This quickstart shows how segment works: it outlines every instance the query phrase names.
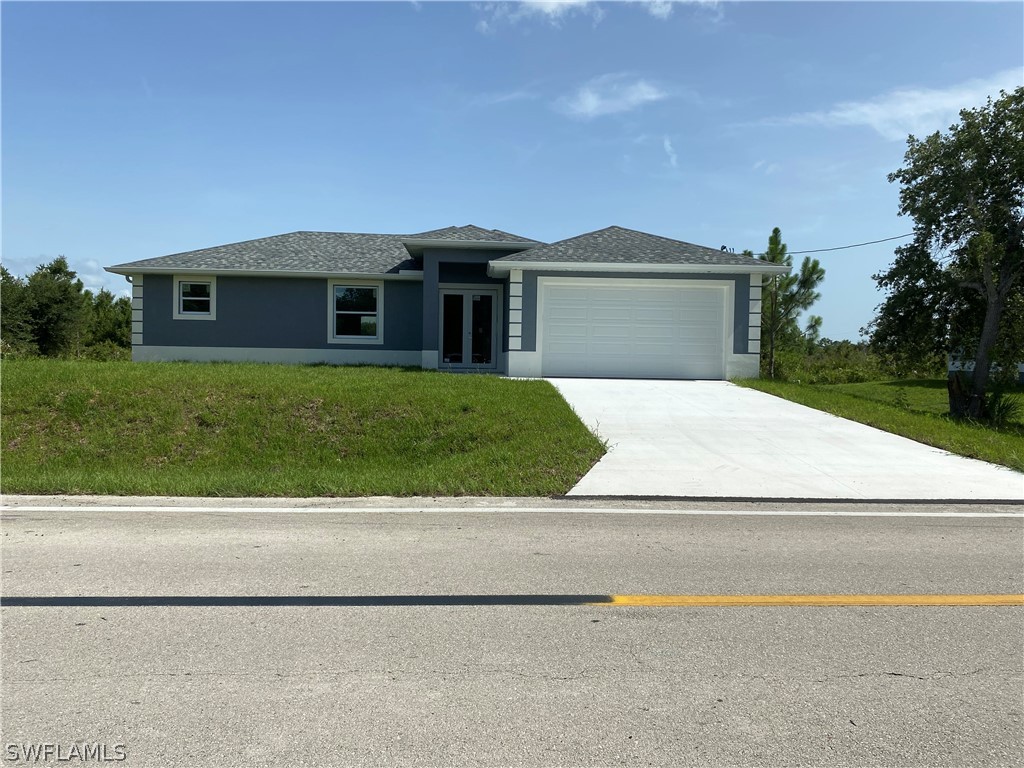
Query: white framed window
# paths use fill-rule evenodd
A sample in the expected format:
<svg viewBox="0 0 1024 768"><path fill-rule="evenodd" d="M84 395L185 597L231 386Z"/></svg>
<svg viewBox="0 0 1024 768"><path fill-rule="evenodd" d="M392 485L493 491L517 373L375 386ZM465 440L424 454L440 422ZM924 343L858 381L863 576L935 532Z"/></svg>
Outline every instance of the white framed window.
<svg viewBox="0 0 1024 768"><path fill-rule="evenodd" d="M173 320L216 320L216 276L179 276L175 275L174 280L174 297Z"/></svg>
<svg viewBox="0 0 1024 768"><path fill-rule="evenodd" d="M329 296L328 329L328 342L343 344L383 344L383 281L343 280L328 280Z"/></svg>

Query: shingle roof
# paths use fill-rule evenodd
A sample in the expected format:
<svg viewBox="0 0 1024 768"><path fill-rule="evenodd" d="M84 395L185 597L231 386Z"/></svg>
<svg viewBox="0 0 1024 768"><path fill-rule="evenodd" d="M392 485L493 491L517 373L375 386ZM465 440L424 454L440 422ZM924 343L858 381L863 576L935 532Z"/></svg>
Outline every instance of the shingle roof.
<svg viewBox="0 0 1024 768"><path fill-rule="evenodd" d="M407 236L408 239L422 240L429 239L466 241L507 242L538 243L539 241L512 234L504 231L493 229L485 229L472 225L452 226L411 235Z"/></svg>
<svg viewBox="0 0 1024 768"><path fill-rule="evenodd" d="M528 251L499 258L494 261L581 263L658 264L679 264L717 266L744 266L759 262L749 257L616 226L606 228L534 248Z"/></svg>
<svg viewBox="0 0 1024 768"><path fill-rule="evenodd" d="M536 243L536 241L498 230L489 230L470 225L434 230L413 235L320 232L302 231L124 263L109 268L118 271L158 269L183 269L221 271L341 273L387 274L420 267L403 244L403 240L440 240Z"/></svg>
<svg viewBox="0 0 1024 768"><path fill-rule="evenodd" d="M191 269L240 271L283 272L395 273L401 269L419 268L397 235L298 231L291 233L218 246L120 264L110 268L119 271L131 269Z"/></svg>

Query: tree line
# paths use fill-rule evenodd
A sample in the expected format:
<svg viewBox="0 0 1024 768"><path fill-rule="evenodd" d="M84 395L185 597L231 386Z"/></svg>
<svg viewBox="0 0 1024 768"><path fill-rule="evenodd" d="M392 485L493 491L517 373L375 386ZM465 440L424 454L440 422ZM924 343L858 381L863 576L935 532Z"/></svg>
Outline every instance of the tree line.
<svg viewBox="0 0 1024 768"><path fill-rule="evenodd" d="M126 359L130 357L131 337L131 300L104 289L94 293L86 288L62 255L47 264L40 265L31 275L23 278L15 276L0 265L0 348L5 357L35 356L58 357L84 357L98 359Z"/></svg>

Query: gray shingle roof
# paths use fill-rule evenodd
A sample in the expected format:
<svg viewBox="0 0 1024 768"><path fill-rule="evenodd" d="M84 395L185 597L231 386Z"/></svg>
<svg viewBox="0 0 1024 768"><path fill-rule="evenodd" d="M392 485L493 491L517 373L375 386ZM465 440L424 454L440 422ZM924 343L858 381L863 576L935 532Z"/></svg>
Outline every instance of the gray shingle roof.
<svg viewBox="0 0 1024 768"><path fill-rule="evenodd" d="M152 258L116 265L111 269L200 269L212 271L315 272L387 273L418 267L397 236L389 235L300 231L296 232Z"/></svg>
<svg viewBox="0 0 1024 768"><path fill-rule="evenodd" d="M532 243L538 243L539 241L512 234L504 231L493 229L488 230L472 225L452 226L411 235L407 239L431 239L465 241L511 242Z"/></svg>
<svg viewBox="0 0 1024 768"><path fill-rule="evenodd" d="M531 240L497 230L487 230L473 226L447 228L413 235L400 235L301 231L119 264L109 268L120 272L182 269L216 271L394 274L403 269L420 269L420 263L411 256L402 241L413 239L423 239L536 243Z"/></svg>
<svg viewBox="0 0 1024 768"><path fill-rule="evenodd" d="M715 266L744 266L759 262L749 257L616 226L606 228L534 248L528 251L499 258L494 261L648 264L685 264Z"/></svg>

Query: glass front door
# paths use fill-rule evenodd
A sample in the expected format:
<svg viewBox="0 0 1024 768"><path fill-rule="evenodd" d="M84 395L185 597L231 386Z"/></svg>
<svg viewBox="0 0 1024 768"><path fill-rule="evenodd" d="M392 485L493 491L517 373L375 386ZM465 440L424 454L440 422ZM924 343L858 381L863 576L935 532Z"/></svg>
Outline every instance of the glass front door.
<svg viewBox="0 0 1024 768"><path fill-rule="evenodd" d="M474 368L487 369L496 367L497 291L481 290L441 290L440 295L440 364L442 368Z"/></svg>

